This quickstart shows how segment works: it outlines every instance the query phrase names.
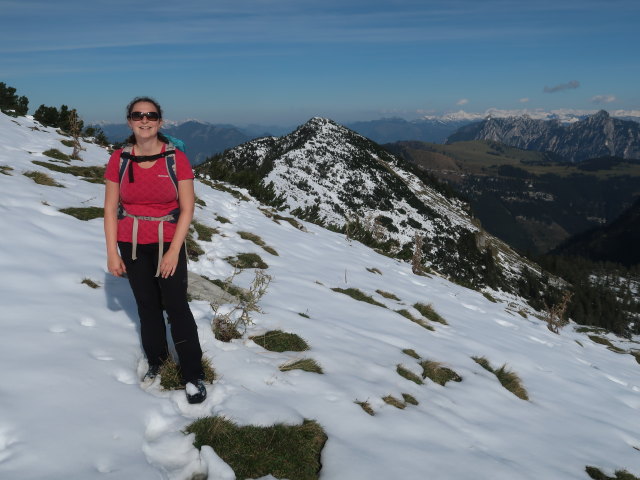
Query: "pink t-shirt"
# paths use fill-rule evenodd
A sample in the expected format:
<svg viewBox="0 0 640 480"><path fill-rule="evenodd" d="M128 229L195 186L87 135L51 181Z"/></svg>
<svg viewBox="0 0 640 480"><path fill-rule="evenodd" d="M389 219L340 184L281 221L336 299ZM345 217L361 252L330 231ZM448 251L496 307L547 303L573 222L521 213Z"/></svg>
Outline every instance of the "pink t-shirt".
<svg viewBox="0 0 640 480"><path fill-rule="evenodd" d="M129 168L133 168L134 183L129 183L129 174L125 171L120 190L120 200L127 213L139 216L161 217L179 207L176 190L168 173L165 158L159 158L151 168L142 168L137 162L132 162ZM137 243L141 244L158 243L158 221L139 220ZM176 150L175 158L176 164L177 181L193 179L194 175L188 159L183 152ZM119 171L121 148L111 155L105 173L105 179L119 183ZM128 217L118 220L118 228L117 241L132 242L133 219ZM176 229L176 223L163 222L163 237L165 242L171 242Z"/></svg>

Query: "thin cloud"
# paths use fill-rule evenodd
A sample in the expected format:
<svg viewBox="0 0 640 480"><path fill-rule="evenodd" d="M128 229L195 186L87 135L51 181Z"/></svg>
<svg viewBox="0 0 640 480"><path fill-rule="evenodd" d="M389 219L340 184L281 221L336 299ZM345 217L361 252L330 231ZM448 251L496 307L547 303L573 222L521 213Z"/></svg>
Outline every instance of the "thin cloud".
<svg viewBox="0 0 640 480"><path fill-rule="evenodd" d="M595 104L604 104L611 103L617 100L615 96L613 95L598 95L591 98L591 102Z"/></svg>
<svg viewBox="0 0 640 480"><path fill-rule="evenodd" d="M518 100L520 101L518 102L523 103L527 103L531 100L529 98L525 97Z"/></svg>
<svg viewBox="0 0 640 480"><path fill-rule="evenodd" d="M552 87L546 86L543 88L544 93L553 93L561 91L573 89L577 89L580 85L580 82L576 80L573 80L569 82L564 84L560 84Z"/></svg>
<svg viewBox="0 0 640 480"><path fill-rule="evenodd" d="M465 98L463 98L456 102L456 105L464 105L470 102L469 101L469 100Z"/></svg>

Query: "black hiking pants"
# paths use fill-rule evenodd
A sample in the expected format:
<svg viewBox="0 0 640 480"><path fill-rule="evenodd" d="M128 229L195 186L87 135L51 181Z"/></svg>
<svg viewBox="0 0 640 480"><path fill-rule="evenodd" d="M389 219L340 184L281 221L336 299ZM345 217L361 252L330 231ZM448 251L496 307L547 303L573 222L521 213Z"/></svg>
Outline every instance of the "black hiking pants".
<svg viewBox="0 0 640 480"><path fill-rule="evenodd" d="M155 277L158 264L158 244L137 244L137 260L132 260L132 244L127 242L118 242L121 255L127 270L127 274L137 305L141 328L141 342L149 365L159 365L170 356L166 336L165 319L162 310L166 310L172 338L175 346L182 375L185 382L195 383L197 379L204 378L202 366L202 353L195 321L187 300L187 265L185 249L181 249L175 274L167 278ZM165 243L164 252L169 248L169 243Z"/></svg>

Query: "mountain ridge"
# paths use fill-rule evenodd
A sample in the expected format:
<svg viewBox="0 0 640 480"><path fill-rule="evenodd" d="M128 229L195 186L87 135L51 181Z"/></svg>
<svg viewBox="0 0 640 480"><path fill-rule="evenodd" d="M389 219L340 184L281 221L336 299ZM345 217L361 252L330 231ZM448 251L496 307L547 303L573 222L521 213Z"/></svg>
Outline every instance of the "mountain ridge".
<svg viewBox="0 0 640 480"><path fill-rule="evenodd" d="M523 117L489 118L481 122L461 127L458 131L447 138L446 143L450 144L462 141L481 140L488 140L523 149L554 153L571 162L578 162L592 158L606 156L615 156L627 159L640 159L640 125L636 122L616 119L603 109L595 114L566 126L556 119L547 121Z"/></svg>

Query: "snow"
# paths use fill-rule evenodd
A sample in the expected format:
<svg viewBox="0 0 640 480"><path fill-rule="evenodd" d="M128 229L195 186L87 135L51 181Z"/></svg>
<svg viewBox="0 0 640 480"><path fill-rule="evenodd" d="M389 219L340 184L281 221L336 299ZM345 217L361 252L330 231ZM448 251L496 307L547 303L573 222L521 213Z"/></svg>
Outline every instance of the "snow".
<svg viewBox="0 0 640 480"><path fill-rule="evenodd" d="M2 233L0 239L0 294L3 328L0 347L0 478L46 479L188 479L199 473L220 480L234 479L233 472L209 446L198 451L183 430L193 419L220 414L240 424L300 423L305 417L320 422L329 437L322 454L321 478L359 480L398 478L464 480L471 478L512 479L585 479L585 465L595 465L607 473L623 468L640 475L640 366L631 355L615 353L575 331L574 323L555 336L519 298L492 292L500 303L438 277L412 275L410 265L379 255L362 245L306 222L304 232L285 222L276 223L259 210L259 203L242 201L197 182L196 193L208 206L196 208L197 221L221 230L210 242L200 242L206 253L188 268L210 278L225 279L233 270L223 258L243 252L257 252L269 265L267 272L273 279L245 338L222 344L211 334L211 306L203 301L191 302L203 349L219 375L202 404L189 405L183 391L163 392L157 382L143 387L139 382L147 367L140 346L136 307L127 282L107 274L101 218L84 222L57 211L68 206L101 206L104 187L30 163L51 147L70 153L53 129L38 128L31 118L12 119L0 113L0 166L11 166L10 175L0 174ZM396 374L397 364L420 374L417 360L401 352L411 347L423 358L443 362L464 378L460 383L418 385ZM247 337L275 329L297 333L311 345L310 351L277 353L264 350ZM504 389L495 377L472 360L471 356L485 356L496 369L506 363L522 380L531 400L523 401ZM434 324L430 332L395 312L405 308L418 318L414 303L431 303L449 325ZM278 370L281 364L305 357L316 359L325 374ZM89 143L76 165L105 165L108 153ZM389 308L367 305L330 288L358 288ZM45 172L67 188L40 186L22 174L31 169ZM280 254L276 257L238 236L239 230L256 233ZM387 394L401 399L404 392L413 395L420 403L400 410L382 401ZM624 350L638 349L637 341L606 337ZM246 288L254 277L246 270L233 281ZM368 416L355 401L368 401L376 416ZM81 283L86 277L100 284L96 290ZM401 301L384 298L376 290L394 293ZM218 223L216 216L228 217L231 223Z"/></svg>
<svg viewBox="0 0 640 480"><path fill-rule="evenodd" d="M557 119L562 123L574 123L598 112L599 109L590 110L568 109L559 109L547 111L543 109L502 109L490 108L482 112L468 112L461 110L440 115L424 115L422 118L426 120L440 120L444 122L473 121L481 121L487 118L501 118L526 116L533 119L542 120L548 120ZM640 120L640 110L616 110L609 113L614 117L636 121Z"/></svg>

